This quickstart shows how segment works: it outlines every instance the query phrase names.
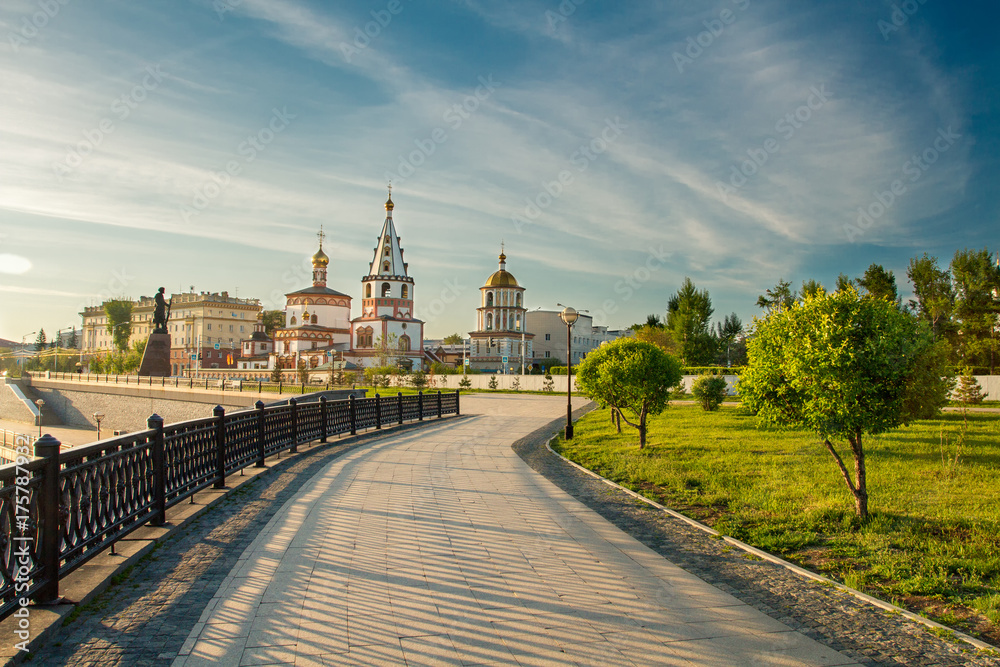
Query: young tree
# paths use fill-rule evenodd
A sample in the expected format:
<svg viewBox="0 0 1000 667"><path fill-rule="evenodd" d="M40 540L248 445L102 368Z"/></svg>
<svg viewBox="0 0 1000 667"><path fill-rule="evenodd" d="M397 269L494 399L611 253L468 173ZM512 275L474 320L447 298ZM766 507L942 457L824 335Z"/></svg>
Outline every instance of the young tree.
<svg viewBox="0 0 1000 667"><path fill-rule="evenodd" d="M126 299L113 299L105 302L104 307L107 323L107 331L112 337L114 348L122 352L126 351L132 330L131 318L133 307L133 302Z"/></svg>
<svg viewBox="0 0 1000 667"><path fill-rule="evenodd" d="M740 379L739 390L745 406L754 411L762 422L782 426L801 425L817 433L834 459L854 499L857 516L863 520L868 518L868 489L863 438L896 428L910 418L905 409L905 399L918 359L931 343L930 337L920 335L916 319L885 300L866 298L849 288L799 304L756 322L755 334L749 344L749 364ZM833 443L834 439L846 439L854 456L853 478Z"/></svg>
<svg viewBox="0 0 1000 667"><path fill-rule="evenodd" d="M386 336L379 336L375 342L376 356L379 367L397 366L399 358L398 341L398 335L390 333Z"/></svg>
<svg viewBox="0 0 1000 667"><path fill-rule="evenodd" d="M520 391L521 388L520 383L520 377L516 375L513 378L511 388L515 391Z"/></svg>
<svg viewBox="0 0 1000 667"><path fill-rule="evenodd" d="M427 378L425 374L422 370L418 370L412 374L409 378L410 384L415 388L419 390L424 388L427 383Z"/></svg>
<svg viewBox="0 0 1000 667"><path fill-rule="evenodd" d="M462 388L467 389L471 388L471 381L467 375L463 375L462 379L460 380L459 385Z"/></svg>
<svg viewBox="0 0 1000 667"><path fill-rule="evenodd" d="M496 375L493 375L490 380L488 384L489 389L493 390L497 390L498 386L498 381L497 383Z"/></svg>
<svg viewBox="0 0 1000 667"><path fill-rule="evenodd" d="M74 327L71 332L71 335L68 341L67 346L68 349L74 349L78 348L79 343L77 333Z"/></svg>
<svg viewBox="0 0 1000 667"><path fill-rule="evenodd" d="M300 357L297 364L297 375L300 383L303 384L307 383L309 378L309 373L306 361L304 358Z"/></svg>
<svg viewBox="0 0 1000 667"><path fill-rule="evenodd" d="M965 367L964 371L958 379L958 385L955 391L955 399L959 402L963 404L963 407L980 404L985 400L986 394L982 389L973 374L971 367Z"/></svg>
<svg viewBox="0 0 1000 667"><path fill-rule="evenodd" d="M666 327L675 341L680 345L684 363L690 365L703 365L712 361L715 351L715 342L710 333L711 317L714 312L708 290L699 291L690 279L686 277L680 289L669 299Z"/></svg>
<svg viewBox="0 0 1000 667"><path fill-rule="evenodd" d="M266 310L262 312L262 322L264 326L265 335L272 339L276 330L285 327L285 312L282 310Z"/></svg>
<svg viewBox="0 0 1000 667"><path fill-rule="evenodd" d="M275 365L270 374L270 381L274 383L279 383L282 379L282 370L276 361Z"/></svg>
<svg viewBox="0 0 1000 667"><path fill-rule="evenodd" d="M621 338L599 348L588 354L577 368L577 386L589 397L613 408L622 414L622 419L639 431L639 448L645 447L647 438L647 418L651 415L657 415L665 409L669 401L671 388L680 382L683 376L680 361L652 344L627 338ZM633 416L634 422L624 414L628 410Z"/></svg>
<svg viewBox="0 0 1000 667"><path fill-rule="evenodd" d="M993 264L991 255L985 247L982 251L965 250L957 252L951 264L951 272L956 291L955 314L960 324L959 337L960 357L965 365L988 367L991 375L1000 360L1000 337L998 333L997 320L1000 313L1000 267Z"/></svg>
<svg viewBox="0 0 1000 667"><path fill-rule="evenodd" d="M955 294L949 271L939 269L936 258L929 256L925 253L922 257L910 259L907 275L913 287L915 298L909 301L909 307L915 314L930 325L935 339L945 338L953 342L956 330L951 320L955 304Z"/></svg>
<svg viewBox="0 0 1000 667"><path fill-rule="evenodd" d="M36 352L40 352L47 347L47 338L43 327L38 332L35 342L34 347Z"/></svg>
<svg viewBox="0 0 1000 667"><path fill-rule="evenodd" d="M554 380L552 376L549 372L546 372L543 382L543 392L554 392Z"/></svg>
<svg viewBox="0 0 1000 667"><path fill-rule="evenodd" d="M714 411L721 405L727 395L728 389L728 385L725 378L711 373L703 373L692 383L692 394L701 404L704 411Z"/></svg>
<svg viewBox="0 0 1000 667"><path fill-rule="evenodd" d="M447 345L461 345L464 340L460 333L454 333L449 335L443 339L443 343Z"/></svg>
<svg viewBox="0 0 1000 667"><path fill-rule="evenodd" d="M885 270L880 264L872 263L861 278L859 278L854 282L871 297L885 299L898 305L900 300L893 272Z"/></svg>
<svg viewBox="0 0 1000 667"><path fill-rule="evenodd" d="M762 308L769 314L773 312L780 312L788 308L795 302L796 294L790 287L791 283L780 278L778 283L774 288L766 290L764 294L759 296L757 302L758 307Z"/></svg>

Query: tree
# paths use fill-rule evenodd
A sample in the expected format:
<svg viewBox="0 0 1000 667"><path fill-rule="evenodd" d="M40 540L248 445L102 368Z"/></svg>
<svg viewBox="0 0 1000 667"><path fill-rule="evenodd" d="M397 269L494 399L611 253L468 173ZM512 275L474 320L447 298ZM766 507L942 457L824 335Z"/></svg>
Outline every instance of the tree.
<svg viewBox="0 0 1000 667"><path fill-rule="evenodd" d="M648 314L646 322L644 326L648 327L657 328L664 328L664 324L658 314Z"/></svg>
<svg viewBox="0 0 1000 667"><path fill-rule="evenodd" d="M955 305L955 293L949 271L941 270L938 266L936 257L931 257L924 253L923 257L911 259L908 266L907 275L912 285L916 299L909 301L910 309L919 317L929 324L935 339L944 337L954 342L956 330L951 320Z"/></svg>
<svg viewBox="0 0 1000 667"><path fill-rule="evenodd" d="M71 335L67 343L67 349L74 349L78 348L79 343L77 333L74 327L71 331Z"/></svg>
<svg viewBox="0 0 1000 667"><path fill-rule="evenodd" d="M1000 336L998 332L997 321L1000 312L1000 267L993 264L989 251L985 248L981 251L963 250L956 253L951 265L951 273L956 292L955 315L960 324L958 337L960 357L965 365L987 367L992 375L1000 357Z"/></svg>
<svg viewBox="0 0 1000 667"><path fill-rule="evenodd" d="M826 288L820 283L814 279L811 279L803 281L801 290L799 291L801 301L807 298L813 298L821 295L826 294Z"/></svg>
<svg viewBox="0 0 1000 667"><path fill-rule="evenodd" d="M813 298L757 321L754 334L749 344L749 364L741 377L739 389L744 405L757 414L759 421L783 427L798 425L816 432L833 457L854 499L857 516L865 521L868 516L868 490L863 437L892 430L911 418L904 408L907 391L919 359L930 342L930 336L921 336L916 319L885 300L866 298L850 287L832 294ZM833 443L833 439L846 439L854 456L853 478Z"/></svg>
<svg viewBox="0 0 1000 667"><path fill-rule="evenodd" d="M796 294L790 287L791 283L780 278L779 281L774 288L766 290L764 295L760 295L757 300L757 305L769 314L773 312L780 312L788 308L795 302Z"/></svg>
<svg viewBox="0 0 1000 667"><path fill-rule="evenodd" d="M34 348L36 352L40 352L46 348L47 344L47 338L43 327L38 332L37 336L35 341Z"/></svg>
<svg viewBox="0 0 1000 667"><path fill-rule="evenodd" d="M861 278L856 279L856 284L870 296L876 298L885 299L898 305L900 301L893 271L886 271L880 264L872 263Z"/></svg>
<svg viewBox="0 0 1000 667"><path fill-rule="evenodd" d="M934 418L940 415L941 409L947 405L952 391L955 385L955 376L951 361L952 351L950 345L944 340L935 341L930 327L922 320L919 324L918 335L926 340L922 351L917 357L914 370L907 383L903 406L905 421Z"/></svg>
<svg viewBox="0 0 1000 667"><path fill-rule="evenodd" d="M637 340L650 343L660 347L664 352L678 356L681 352L681 348L672 335L664 326L651 326L647 324L640 327L634 330L634 338Z"/></svg>
<svg viewBox="0 0 1000 667"><path fill-rule="evenodd" d="M427 378L425 374L422 370L418 370L412 374L409 378L410 384L415 388L419 390L425 387L427 383Z"/></svg>
<svg viewBox="0 0 1000 667"><path fill-rule="evenodd" d="M841 272L838 276L836 284L836 291L842 291L849 288L853 288L853 283L847 274Z"/></svg>
<svg viewBox="0 0 1000 667"><path fill-rule="evenodd" d="M967 366L958 380L958 385L955 391L955 399L965 407L982 403L986 399L986 394L982 389L973 374L972 368Z"/></svg>
<svg viewBox="0 0 1000 667"><path fill-rule="evenodd" d="M714 356L715 343L710 333L710 322L713 311L708 290L699 291L690 279L686 277L680 289L669 299L666 327L675 341L681 346L682 357L686 365L702 365L711 362Z"/></svg>
<svg viewBox="0 0 1000 667"><path fill-rule="evenodd" d="M700 402L704 411L714 411L721 405L728 393L728 384L725 378L711 373L703 373L692 383L692 393L696 399Z"/></svg>
<svg viewBox="0 0 1000 667"><path fill-rule="evenodd" d="M554 392L554 380L552 376L549 372L546 372L543 382L543 387L542 391L547 392Z"/></svg>
<svg viewBox="0 0 1000 667"><path fill-rule="evenodd" d="M300 357L297 363L297 375L300 383L303 384L307 383L309 378L309 373L306 361L304 358Z"/></svg>
<svg viewBox="0 0 1000 667"><path fill-rule="evenodd" d="M716 323L715 328L712 333L716 341L716 346L727 367L731 365L731 349L733 344L743 333L744 328L741 319L734 313L725 317L722 323Z"/></svg>
<svg viewBox="0 0 1000 667"><path fill-rule="evenodd" d="M471 381L467 375L463 375L463 376L459 383L459 386L464 389L468 389L471 388Z"/></svg>
<svg viewBox="0 0 1000 667"><path fill-rule="evenodd" d="M104 302L104 307L107 323L107 331L112 337L113 347L121 352L126 351L132 330L131 318L133 307L133 302L126 299L115 299Z"/></svg>
<svg viewBox="0 0 1000 667"><path fill-rule="evenodd" d="M380 335L375 342L375 351L379 367L397 366L399 361L398 336L391 333L384 336Z"/></svg>
<svg viewBox="0 0 1000 667"><path fill-rule="evenodd" d="M645 447L647 438L647 417L661 413L667 407L671 388L679 383L683 376L680 361L653 344L626 338L621 338L599 348L588 354L577 368L577 386L589 397L618 411L624 420L639 431L639 448ZM629 411L633 416L633 421L626 416L625 411Z"/></svg>
<svg viewBox="0 0 1000 667"><path fill-rule="evenodd" d="M493 376L492 376L488 384L489 389L494 390L498 389L498 383L495 375Z"/></svg>
<svg viewBox="0 0 1000 667"><path fill-rule="evenodd" d="M459 345L463 344L464 340L460 333L454 333L444 338L443 343L447 345Z"/></svg>
<svg viewBox="0 0 1000 667"><path fill-rule="evenodd" d="M285 312L282 310L266 310L262 312L262 322L264 326L265 335L270 338L273 338L276 330L285 327Z"/></svg>

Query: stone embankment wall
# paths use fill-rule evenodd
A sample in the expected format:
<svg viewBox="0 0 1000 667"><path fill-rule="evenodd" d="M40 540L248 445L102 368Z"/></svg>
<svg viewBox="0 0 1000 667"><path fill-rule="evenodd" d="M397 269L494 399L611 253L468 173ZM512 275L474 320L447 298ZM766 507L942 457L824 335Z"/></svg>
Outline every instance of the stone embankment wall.
<svg viewBox="0 0 1000 667"><path fill-rule="evenodd" d="M22 422L35 425L38 413L37 408L27 402L17 383L6 378L0 378L0 419Z"/></svg>

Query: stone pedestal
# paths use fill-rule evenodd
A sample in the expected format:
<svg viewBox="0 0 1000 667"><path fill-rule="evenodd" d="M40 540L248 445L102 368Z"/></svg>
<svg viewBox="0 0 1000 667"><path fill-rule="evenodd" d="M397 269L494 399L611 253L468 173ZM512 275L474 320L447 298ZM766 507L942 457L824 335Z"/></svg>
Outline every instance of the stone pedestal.
<svg viewBox="0 0 1000 667"><path fill-rule="evenodd" d="M148 338L138 374L140 376L167 377L172 375L170 355L171 343L170 335L166 333L151 333Z"/></svg>

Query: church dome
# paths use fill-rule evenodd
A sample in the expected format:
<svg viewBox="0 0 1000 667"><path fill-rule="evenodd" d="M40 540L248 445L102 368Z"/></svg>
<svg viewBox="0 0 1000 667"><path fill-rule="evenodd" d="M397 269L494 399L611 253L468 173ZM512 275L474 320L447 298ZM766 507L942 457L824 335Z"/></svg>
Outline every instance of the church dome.
<svg viewBox="0 0 1000 667"><path fill-rule="evenodd" d="M518 287L518 284L514 276L509 272L505 270L499 270L491 275L486 282L486 287Z"/></svg>
<svg viewBox="0 0 1000 667"><path fill-rule="evenodd" d="M317 253L312 256L312 265L314 268L327 267L329 263L329 258L323 251L321 246Z"/></svg>

